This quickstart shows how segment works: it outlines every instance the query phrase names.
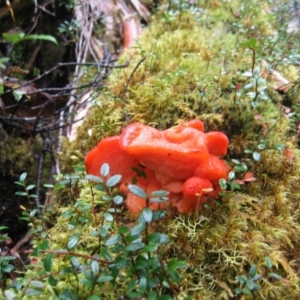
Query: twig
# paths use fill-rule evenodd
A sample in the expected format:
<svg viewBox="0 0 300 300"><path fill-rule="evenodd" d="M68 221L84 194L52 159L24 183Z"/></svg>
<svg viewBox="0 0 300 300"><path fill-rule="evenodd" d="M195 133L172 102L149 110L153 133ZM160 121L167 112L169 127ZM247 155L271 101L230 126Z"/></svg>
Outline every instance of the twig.
<svg viewBox="0 0 300 300"><path fill-rule="evenodd" d="M5 94L9 93L13 91L29 85L49 74L54 71L60 67L67 66L73 66L80 65L85 66L83 65L90 66L94 66L113 69L129 67L129 63L128 62L124 64L113 66L112 66L108 64L94 63L84 63L70 62L68 63L58 63L57 65L41 74L41 75L29 81L28 81L24 84L8 90L3 92L2 95ZM91 85L93 82L90 83L79 87L67 88L68 87L62 88L53 88L37 89L37 91L32 93L27 93L27 95L33 94L44 91L50 91L71 90L83 88L84 88Z"/></svg>
<svg viewBox="0 0 300 300"><path fill-rule="evenodd" d="M137 64L131 73L128 79L125 84L122 96L122 99L124 102L126 94L128 87L129 84L134 74L137 70L138 68L141 64L147 57L145 55Z"/></svg>
<svg viewBox="0 0 300 300"><path fill-rule="evenodd" d="M144 56L137 64L131 73L129 77L124 86L123 95L122 93L122 98L121 98L124 103L126 98L126 93L130 82L134 74L137 70L138 68L141 64L146 58L146 56ZM129 121L129 117L125 109L125 120L128 121Z"/></svg>

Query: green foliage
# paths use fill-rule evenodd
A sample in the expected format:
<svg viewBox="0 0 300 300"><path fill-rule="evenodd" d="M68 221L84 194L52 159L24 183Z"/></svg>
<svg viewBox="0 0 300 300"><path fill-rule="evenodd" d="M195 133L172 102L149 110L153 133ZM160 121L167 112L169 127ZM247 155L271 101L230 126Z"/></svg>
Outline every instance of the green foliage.
<svg viewBox="0 0 300 300"><path fill-rule="evenodd" d="M17 181L14 183L22 187L23 187L24 190L22 191L17 191L15 194L19 196L25 196L27 199L29 204L30 202L31 204L31 199L34 198L34 200L37 196L36 194L32 194L31 192L36 186L33 184L26 185L25 179L26 181L27 173L25 172L23 172L20 176L18 181Z"/></svg>
<svg viewBox="0 0 300 300"><path fill-rule="evenodd" d="M3 256L1 252L2 252L0 248L0 282L2 282L4 278L5 274L9 274L10 272L14 270L14 267L11 263L10 265L10 261L14 260L17 258L14 256L6 256L8 255Z"/></svg>
<svg viewBox="0 0 300 300"><path fill-rule="evenodd" d="M37 296L46 298L50 296L49 289L60 295L71 293L77 296L84 294L93 297L104 296L108 287L118 290L115 295L124 293L128 298L146 297L150 299L173 299L177 293L176 285L180 284L181 278L179 270L187 268L187 264L175 257L171 258L167 257L169 238L165 233L153 230L153 226L157 223L166 215L165 211L153 211L147 207L142 211L135 222L129 225L122 214L123 196L115 193L115 189L121 178L120 174L108 177L110 170L109 164L103 164L99 172L99 177L89 175L85 175L81 172L64 176L56 185L57 189L67 188L75 205L64 210L62 214L64 225L69 228L68 234L59 240L56 232L51 233L51 229L46 235L39 226L39 220L34 220L36 209L28 214L25 210L23 219L31 222L33 227L32 232L37 238L33 253L39 260L39 273L31 277L35 273L28 272L23 281L24 288L18 290L12 283L10 291L21 297ZM135 184L127 186L131 192L146 199L148 205L153 201L166 201L167 191L157 191L149 195ZM85 186L90 190L89 202L82 198L73 197L72 189ZM26 189L23 195L28 197L29 191L33 186L25 184L27 174L23 173L16 183ZM97 209L94 204L99 195L103 204ZM73 282L69 288L59 283L67 280ZM60 245L52 245L55 239ZM97 195L97 189L102 192ZM96 214L96 209L102 211Z"/></svg>
<svg viewBox="0 0 300 300"><path fill-rule="evenodd" d="M8 62L10 59L11 58L5 57L1 57L0 60L0 69L5 69L6 67L4 63Z"/></svg>
<svg viewBox="0 0 300 300"><path fill-rule="evenodd" d="M256 274L257 269L257 265L252 265L249 271L248 275L241 275L236 276L236 280L238 281L240 287L235 289L235 293L238 294L250 295L251 296L256 292L254 291L258 291L262 289L261 285L257 282L261 280L265 277L269 277L269 279L283 280L282 279L282 277L278 274L274 272L272 272L272 268L273 266L270 257L266 256L265 259L265 263L266 271L264 275L262 275Z"/></svg>
<svg viewBox="0 0 300 300"><path fill-rule="evenodd" d="M50 35L33 34L29 35L25 35L25 33L21 32L16 32L12 34L7 33L3 33L3 39L4 39L8 42L12 43L14 45L21 42L31 40L40 40L49 41L57 45L58 45L56 38Z"/></svg>

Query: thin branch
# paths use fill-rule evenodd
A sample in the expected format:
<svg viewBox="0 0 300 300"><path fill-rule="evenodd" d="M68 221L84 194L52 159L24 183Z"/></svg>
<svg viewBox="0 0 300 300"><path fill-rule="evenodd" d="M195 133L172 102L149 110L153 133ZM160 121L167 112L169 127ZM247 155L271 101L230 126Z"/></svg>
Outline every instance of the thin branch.
<svg viewBox="0 0 300 300"><path fill-rule="evenodd" d="M141 64L147 57L145 55L137 64L131 73L128 79L125 84L122 96L122 99L124 102L126 94L128 87L129 84L134 74L137 70L138 68Z"/></svg>

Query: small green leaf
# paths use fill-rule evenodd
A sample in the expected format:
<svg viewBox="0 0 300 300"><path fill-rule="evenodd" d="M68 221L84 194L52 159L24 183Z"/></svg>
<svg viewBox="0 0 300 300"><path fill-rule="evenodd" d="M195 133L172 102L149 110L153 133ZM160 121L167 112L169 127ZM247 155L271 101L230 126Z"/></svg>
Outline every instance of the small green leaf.
<svg viewBox="0 0 300 300"><path fill-rule="evenodd" d="M123 197L118 195L114 197L113 200L116 205L118 205L122 204L124 199L123 198Z"/></svg>
<svg viewBox="0 0 300 300"><path fill-rule="evenodd" d="M86 179L91 181L93 182L102 183L103 181L103 179L97 176L91 175L92 174L87 174L85 177Z"/></svg>
<svg viewBox="0 0 300 300"><path fill-rule="evenodd" d="M124 225L125 226L121 226L118 232L120 233L118 234L124 234L130 231L129 227Z"/></svg>
<svg viewBox="0 0 300 300"><path fill-rule="evenodd" d="M110 260L112 259L110 254L107 248L103 247L102 247L100 251L100 256L109 261Z"/></svg>
<svg viewBox="0 0 300 300"><path fill-rule="evenodd" d="M27 193L22 191L17 191L19 192L15 192L15 195L23 196L27 196Z"/></svg>
<svg viewBox="0 0 300 300"><path fill-rule="evenodd" d="M240 190L241 188L239 184L235 182L230 182L230 185L232 189L236 189Z"/></svg>
<svg viewBox="0 0 300 300"><path fill-rule="evenodd" d="M32 280L30 283L31 286L42 289L44 288L44 283L40 281L36 280Z"/></svg>
<svg viewBox="0 0 300 300"><path fill-rule="evenodd" d="M123 257L125 256L121 255L116 257L114 262L117 269L120 270L123 268L124 268L128 265L129 261L130 260Z"/></svg>
<svg viewBox="0 0 300 300"><path fill-rule="evenodd" d="M106 275L106 276L104 275L102 276L101 276L97 279L97 283L107 282L109 281L113 281L114 278L112 276Z"/></svg>
<svg viewBox="0 0 300 300"><path fill-rule="evenodd" d="M172 281L178 283L181 281L181 278L178 272L176 271L171 271L170 273L169 271L169 276Z"/></svg>
<svg viewBox="0 0 300 300"><path fill-rule="evenodd" d="M94 284L93 279L90 279L92 280L86 278L82 278L81 280L80 278L80 283L81 283L89 289L91 290Z"/></svg>
<svg viewBox="0 0 300 300"><path fill-rule="evenodd" d="M145 292L147 288L147 278L145 277L140 277L139 279L138 288L139 286L139 291L141 292Z"/></svg>
<svg viewBox="0 0 300 300"><path fill-rule="evenodd" d="M147 300L157 300L157 292L155 291L151 291L148 293ZM190 300L192 300L191 298Z"/></svg>
<svg viewBox="0 0 300 300"><path fill-rule="evenodd" d="M110 168L108 164L106 163L105 163L101 166L100 173L103 177L104 177L108 175L110 171Z"/></svg>
<svg viewBox="0 0 300 300"><path fill-rule="evenodd" d="M271 269L273 265L272 266L272 262L270 258L271 257L266 256L265 259L265 264L268 269Z"/></svg>
<svg viewBox="0 0 300 300"><path fill-rule="evenodd" d="M159 211L154 211L153 214L153 218L152 216L153 221L159 220L160 219L166 216L166 212L165 210L161 210Z"/></svg>
<svg viewBox="0 0 300 300"><path fill-rule="evenodd" d="M221 189L225 189L224 190L227 188L227 183L226 179L222 178L219 180L219 182Z"/></svg>
<svg viewBox="0 0 300 300"><path fill-rule="evenodd" d="M111 177L107 180L106 184L107 188L108 186L109 188L114 186L118 184L120 181L122 177L121 175L115 175Z"/></svg>
<svg viewBox="0 0 300 300"><path fill-rule="evenodd" d="M247 171L247 166L246 169L244 165L237 165L235 166L234 167L234 171L237 172L243 172Z"/></svg>
<svg viewBox="0 0 300 300"><path fill-rule="evenodd" d="M105 201L109 201L113 200L112 196L105 194L100 198L103 198L101 199Z"/></svg>
<svg viewBox="0 0 300 300"><path fill-rule="evenodd" d="M159 245L155 243L149 243L149 244L144 247L143 246L142 252L153 252L157 251Z"/></svg>
<svg viewBox="0 0 300 300"><path fill-rule="evenodd" d="M43 240L39 245L38 247L42 250L46 250L50 248L50 244L48 240Z"/></svg>
<svg viewBox="0 0 300 300"><path fill-rule="evenodd" d="M4 292L5 300L20 300L20 298L13 292L9 290L5 290Z"/></svg>
<svg viewBox="0 0 300 300"><path fill-rule="evenodd" d="M15 90L12 92L14 97L17 102L19 102L22 98L24 94L21 90Z"/></svg>
<svg viewBox="0 0 300 300"><path fill-rule="evenodd" d="M149 242L163 244L161 243L165 243L169 241L169 239L167 235L162 233L155 232L150 234L149 233L148 240Z"/></svg>
<svg viewBox="0 0 300 300"><path fill-rule="evenodd" d="M246 282L247 286L250 290L253 290L254 286L254 283L252 279L248 279Z"/></svg>
<svg viewBox="0 0 300 300"><path fill-rule="evenodd" d="M170 192L165 190L159 190L157 191L151 192L151 196L158 197L164 197L168 195L169 195Z"/></svg>
<svg viewBox="0 0 300 300"><path fill-rule="evenodd" d="M14 260L17 258L14 256L4 256L2 259L7 261Z"/></svg>
<svg viewBox="0 0 300 300"><path fill-rule="evenodd" d="M253 265L252 265L249 271L249 275L252 279L256 274L256 272L257 268L255 264Z"/></svg>
<svg viewBox="0 0 300 300"><path fill-rule="evenodd" d="M2 36L4 39L13 44L15 44L19 42L24 38L25 34L26 33L20 32L16 32L12 34L7 33L3 33Z"/></svg>
<svg viewBox="0 0 300 300"><path fill-rule="evenodd" d="M30 190L36 187L36 185L32 184L30 185L29 185L25 188L28 190Z"/></svg>
<svg viewBox="0 0 300 300"><path fill-rule="evenodd" d="M27 174L28 173L24 172L20 175L19 180L20 182L24 182L27 176Z"/></svg>
<svg viewBox="0 0 300 300"><path fill-rule="evenodd" d="M180 261L176 259L174 259L170 260L167 264L167 270L169 271L173 271L179 268L186 268L187 266L187 265L184 261Z"/></svg>
<svg viewBox="0 0 300 300"><path fill-rule="evenodd" d="M145 226L144 224L143 224L139 224L135 226L131 229L131 235L134 236L139 235L143 230L144 232Z"/></svg>
<svg viewBox="0 0 300 300"><path fill-rule="evenodd" d="M131 192L135 195L141 198L146 199L147 199L147 195L145 191L136 185L128 184L128 188L130 192Z"/></svg>
<svg viewBox="0 0 300 300"><path fill-rule="evenodd" d="M256 161L260 161L261 157L260 153L258 152L254 152L253 155L254 160Z"/></svg>
<svg viewBox="0 0 300 300"><path fill-rule="evenodd" d="M254 152L251 150L247 149L243 151L245 152L244 153L248 154L252 154Z"/></svg>
<svg viewBox="0 0 300 300"><path fill-rule="evenodd" d="M72 266L75 268L79 268L80 267L80 263L76 257L73 256L70 258Z"/></svg>
<svg viewBox="0 0 300 300"><path fill-rule="evenodd" d="M25 293L27 296L37 296L42 294L43 292L43 290L41 289L27 289Z"/></svg>
<svg viewBox="0 0 300 300"><path fill-rule="evenodd" d="M145 270L148 264L147 263L147 259L142 255L138 255L135 261L135 268L138 270Z"/></svg>
<svg viewBox="0 0 300 300"><path fill-rule="evenodd" d="M32 35L25 36L22 40L22 41L25 40L42 40L49 41L57 45L58 45L58 43L55 37L50 35L30 34Z"/></svg>
<svg viewBox="0 0 300 300"><path fill-rule="evenodd" d="M44 269L47 271L45 272L50 272L52 268L53 259L54 255L55 254L51 253L47 255L44 260Z"/></svg>
<svg viewBox="0 0 300 300"><path fill-rule="evenodd" d="M105 214L104 212L104 217L107 221L112 222L114 219L113 215L107 212Z"/></svg>
<svg viewBox="0 0 300 300"><path fill-rule="evenodd" d="M33 209L30 213L29 215L32 217L34 217L36 215L37 211L37 209ZM42 228L42 227L41 226L41 228Z"/></svg>
<svg viewBox="0 0 300 300"><path fill-rule="evenodd" d="M251 296L252 294L252 292L247 288L243 288L242 291L245 295L247 295Z"/></svg>
<svg viewBox="0 0 300 300"><path fill-rule="evenodd" d="M251 48L255 48L256 46L256 42L257 42L255 38L250 38L248 41L248 46Z"/></svg>
<svg viewBox="0 0 300 300"><path fill-rule="evenodd" d="M98 262L93 260L91 263L91 269L93 274L96 275L99 273L99 264Z"/></svg>
<svg viewBox="0 0 300 300"><path fill-rule="evenodd" d="M99 191L105 192L106 191L104 186L103 183L100 183L96 185L95 184L94 188Z"/></svg>
<svg viewBox="0 0 300 300"><path fill-rule="evenodd" d="M149 201L153 203L160 203L168 201L168 198L166 197L153 197L155 198L150 198Z"/></svg>
<svg viewBox="0 0 300 300"><path fill-rule="evenodd" d="M282 278L283 277L278 274L273 272L269 272L268 275L268 277L275 278L273 279L281 280Z"/></svg>
<svg viewBox="0 0 300 300"><path fill-rule="evenodd" d="M142 212L142 214L145 220L145 222L150 223L152 220L153 213L151 209L149 208L145 208Z"/></svg>
<svg viewBox="0 0 300 300"><path fill-rule="evenodd" d="M33 199L37 198L37 195L36 194L33 194L29 195L29 198L35 198Z"/></svg>
<svg viewBox="0 0 300 300"><path fill-rule="evenodd" d="M246 89L249 89L255 86L257 84L253 81L243 87Z"/></svg>
<svg viewBox="0 0 300 300"><path fill-rule="evenodd" d="M9 273L15 269L13 265L9 264L8 264L4 266L2 266L1 271L5 273Z"/></svg>
<svg viewBox="0 0 300 300"><path fill-rule="evenodd" d="M228 176L228 180L233 180L235 177L235 173L236 172L233 171L229 172Z"/></svg>
<svg viewBox="0 0 300 300"><path fill-rule="evenodd" d="M125 248L127 252L128 251L133 252L137 250L142 249L145 245L144 243L140 242L135 242L131 244L130 244Z"/></svg>
<svg viewBox="0 0 300 300"><path fill-rule="evenodd" d="M127 288L127 292L130 292L136 287L137 281L138 283L137 279L133 279L128 283Z"/></svg>
<svg viewBox="0 0 300 300"><path fill-rule="evenodd" d="M49 276L48 281L48 283L52 286L56 286L58 282L53 276Z"/></svg>
<svg viewBox="0 0 300 300"><path fill-rule="evenodd" d="M239 163L240 165L240 161L236 159L231 159L231 160L233 163L238 165Z"/></svg>
<svg viewBox="0 0 300 300"><path fill-rule="evenodd" d="M63 298L56 299L59 300L76 300L79 298L75 297L75 296L71 290L67 289L66 289L61 293L63 294L61 294Z"/></svg>
<svg viewBox="0 0 300 300"><path fill-rule="evenodd" d="M52 184L44 184L43 186L46 188L54 188L54 185Z"/></svg>
<svg viewBox="0 0 300 300"><path fill-rule="evenodd" d="M110 237L105 243L106 246L110 246L116 244L119 240L120 242L121 237L120 235L117 235Z"/></svg>
<svg viewBox="0 0 300 300"><path fill-rule="evenodd" d="M257 274L251 278L253 279L251 280L256 281L262 278L263 276L264 275Z"/></svg>
<svg viewBox="0 0 300 300"><path fill-rule="evenodd" d="M256 97L256 93L254 92L248 92L247 94L250 98L254 99ZM252 104L252 106L253 106L253 105Z"/></svg>
<svg viewBox="0 0 300 300"><path fill-rule="evenodd" d="M74 248L77 244L79 241L80 236L79 234L75 234L69 239L68 243L67 248L70 249Z"/></svg>

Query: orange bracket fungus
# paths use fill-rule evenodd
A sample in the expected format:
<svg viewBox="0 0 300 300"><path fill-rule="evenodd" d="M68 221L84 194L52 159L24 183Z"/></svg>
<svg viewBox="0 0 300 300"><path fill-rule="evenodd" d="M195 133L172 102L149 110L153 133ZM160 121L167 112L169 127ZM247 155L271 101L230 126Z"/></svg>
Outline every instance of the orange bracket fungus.
<svg viewBox="0 0 300 300"><path fill-rule="evenodd" d="M228 171L228 166L219 156L227 154L228 138L224 133L215 131L204 133L204 124L199 120L193 120L163 131L138 123L134 123L127 126L119 136L105 138L93 149L86 156L85 163L88 174L99 176L101 166L107 162L110 166L110 176L117 174L123 175L119 185L120 190L126 194L126 206L131 213L139 213L146 205L146 200L131 193L127 187L134 179L137 185L145 191L148 195L155 190L166 190L170 192L167 203L151 203L149 208L156 209L164 207L168 204L175 206L179 212L191 212L200 208L210 198L218 198L220 189L219 182L221 178L227 179ZM138 176L137 170L141 170L144 176Z"/></svg>

